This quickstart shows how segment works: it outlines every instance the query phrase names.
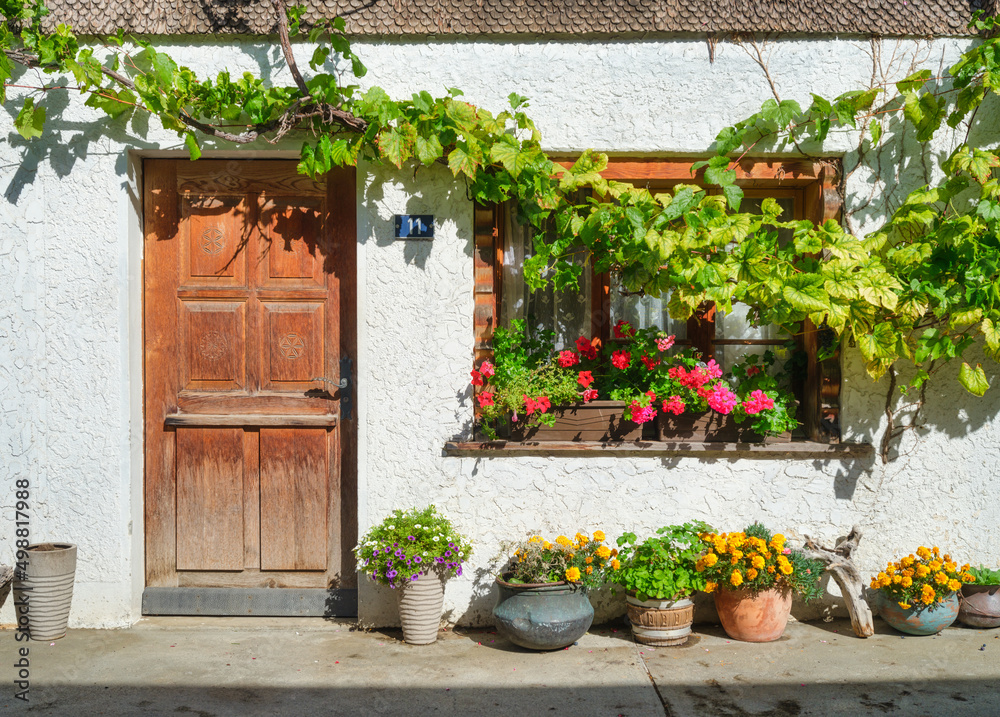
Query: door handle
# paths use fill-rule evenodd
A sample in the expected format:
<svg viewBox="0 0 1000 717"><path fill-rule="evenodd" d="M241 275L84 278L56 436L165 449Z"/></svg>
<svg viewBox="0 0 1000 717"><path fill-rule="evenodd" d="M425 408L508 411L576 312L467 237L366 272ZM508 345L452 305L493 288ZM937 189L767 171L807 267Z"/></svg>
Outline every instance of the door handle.
<svg viewBox="0 0 1000 717"><path fill-rule="evenodd" d="M352 420L353 402L353 390L351 376L353 363L350 357L345 356L340 359L340 370L341 380L337 382L324 377L317 377L311 380L322 382L333 386L339 389L340 394L339 399L341 407L341 418L344 420Z"/></svg>

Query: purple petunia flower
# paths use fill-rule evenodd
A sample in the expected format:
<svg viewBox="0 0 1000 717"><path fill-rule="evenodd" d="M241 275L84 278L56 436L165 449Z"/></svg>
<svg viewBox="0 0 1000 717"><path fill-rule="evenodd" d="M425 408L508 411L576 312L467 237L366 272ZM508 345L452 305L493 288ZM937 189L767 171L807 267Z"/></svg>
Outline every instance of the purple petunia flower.
<svg viewBox="0 0 1000 717"><path fill-rule="evenodd" d="M373 557L376 556L378 556L380 553L378 549L377 549L373 551Z"/></svg>
<svg viewBox="0 0 1000 717"><path fill-rule="evenodd" d="M388 565L386 566L391 566L393 563L392 559L388 559L386 564Z"/></svg>
<svg viewBox="0 0 1000 717"><path fill-rule="evenodd" d="M393 544L393 547L398 547L398 542L397 542Z"/></svg>
<svg viewBox="0 0 1000 717"><path fill-rule="evenodd" d="M449 551L445 551L444 555L446 556L444 557L451 557L452 553L450 550Z"/></svg>
<svg viewBox="0 0 1000 717"><path fill-rule="evenodd" d="M393 554L397 557L404 557L404 552L401 550L397 549Z"/></svg>
<svg viewBox="0 0 1000 717"><path fill-rule="evenodd" d="M456 547L456 545L454 543L450 542L449 545L450 548L455 549Z"/></svg>
<svg viewBox="0 0 1000 717"><path fill-rule="evenodd" d="M389 570L388 572L387 570L386 576L389 578L393 578L398 574L397 571L393 570Z"/></svg>
<svg viewBox="0 0 1000 717"><path fill-rule="evenodd" d="M422 558L419 556L415 556L414 558L414 562L418 564L419 564L422 562Z"/></svg>
<svg viewBox="0 0 1000 717"><path fill-rule="evenodd" d="M411 542L416 540L415 536L411 535L406 538Z"/></svg>
<svg viewBox="0 0 1000 717"><path fill-rule="evenodd" d="M461 576L462 574L462 569L460 564L459 566L456 573L457 576Z"/></svg>
<svg viewBox="0 0 1000 717"><path fill-rule="evenodd" d="M440 564L444 563L445 562L444 558L440 557L436 557L435 559L435 563Z"/></svg>
<svg viewBox="0 0 1000 717"><path fill-rule="evenodd" d="M418 574L414 574L414 575L410 577L411 581L415 581L417 580L419 576Z"/></svg>

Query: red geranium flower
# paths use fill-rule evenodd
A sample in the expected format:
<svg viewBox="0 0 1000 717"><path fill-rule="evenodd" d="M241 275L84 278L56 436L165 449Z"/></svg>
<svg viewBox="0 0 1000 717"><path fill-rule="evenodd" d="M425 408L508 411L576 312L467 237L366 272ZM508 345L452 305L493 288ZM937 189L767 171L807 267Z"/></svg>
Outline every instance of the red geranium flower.
<svg viewBox="0 0 1000 717"><path fill-rule="evenodd" d="M471 384L474 386L484 386L482 373L476 370L471 370L471 378L472 376Z"/></svg>
<svg viewBox="0 0 1000 717"><path fill-rule="evenodd" d="M577 364L580 362L579 356L574 352L570 350L564 350L559 353L557 361L560 367L567 368Z"/></svg>
<svg viewBox="0 0 1000 717"><path fill-rule="evenodd" d="M589 402L598 399L598 391L595 389L586 389L582 395L584 402Z"/></svg>
<svg viewBox="0 0 1000 717"><path fill-rule="evenodd" d="M626 320L619 320L613 328L614 337L619 339L632 338L636 332Z"/></svg>
<svg viewBox="0 0 1000 717"><path fill-rule="evenodd" d="M646 355L642 355L641 359L646 368L651 371L655 369L660 363L660 359L655 359L650 357Z"/></svg>
<svg viewBox="0 0 1000 717"><path fill-rule="evenodd" d="M597 356L597 350L593 345L591 341L582 336L576 340L576 346L581 356L590 360L594 360Z"/></svg>
<svg viewBox="0 0 1000 717"><path fill-rule="evenodd" d="M494 393L484 392L477 397L479 402L480 407L494 406L494 401L493 399Z"/></svg>
<svg viewBox="0 0 1000 717"><path fill-rule="evenodd" d="M613 352L611 362L614 367L623 370L627 369L631 361L631 356L630 352L622 350Z"/></svg>
<svg viewBox="0 0 1000 717"><path fill-rule="evenodd" d="M592 382L593 384L594 378L591 371L579 371L578 382L583 388L588 388Z"/></svg>

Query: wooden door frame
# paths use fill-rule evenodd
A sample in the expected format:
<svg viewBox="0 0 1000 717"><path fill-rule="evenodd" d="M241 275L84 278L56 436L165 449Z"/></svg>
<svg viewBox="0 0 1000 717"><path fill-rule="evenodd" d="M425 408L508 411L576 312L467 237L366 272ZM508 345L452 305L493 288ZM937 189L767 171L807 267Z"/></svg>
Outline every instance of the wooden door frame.
<svg viewBox="0 0 1000 717"><path fill-rule="evenodd" d="M350 375L353 401L351 419L345 419L342 411L339 421L340 509L341 587L332 590L248 589L239 592L252 593L259 606L252 611L237 608L236 614L286 614L337 616L357 615L357 575L351 549L356 541L358 528L358 434L357 381L358 377L357 276L357 202L356 167L335 171L328 177L327 201L329 215L338 217L330 226L340 294L340 331L341 353L351 359ZM213 612L213 592L233 592L227 588L157 588L201 595L175 595L151 601L148 580L150 566L147 560L147 516L151 507L146 494L147 427L144 414L147 388L145 314L146 275L145 267L148 207L147 191L149 179L145 164L151 160L188 160L183 153L157 152L129 152L129 186L132 211L128 218L129 274L129 373L142 379L130 382L131 432L140 439L132 451L132 475L142 479L132 482L133 609L140 608L142 614L191 614L186 608L174 613L169 606L188 605L195 599L197 614L235 614L231 612ZM287 153L254 153L241 155L206 153L205 159L227 159L236 162L261 162L292 159ZM286 609L291 602L301 603L304 596L305 602L295 614ZM265 593L286 593L284 600ZM289 596L293 593L325 593ZM154 603L160 604L161 609L151 609Z"/></svg>

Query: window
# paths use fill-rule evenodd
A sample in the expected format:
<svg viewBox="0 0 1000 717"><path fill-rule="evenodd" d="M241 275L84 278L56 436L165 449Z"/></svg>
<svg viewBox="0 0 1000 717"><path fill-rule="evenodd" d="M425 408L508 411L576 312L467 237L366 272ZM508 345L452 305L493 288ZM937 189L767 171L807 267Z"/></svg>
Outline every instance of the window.
<svg viewBox="0 0 1000 717"><path fill-rule="evenodd" d="M476 207L476 312L475 321L477 362L489 355L493 329L515 317L531 316L538 326L556 330L557 340L568 344L581 334L596 336L605 342L611 340L611 326L621 318L640 327L656 325L676 335L679 342L697 347L706 356L713 356L726 370L748 353L765 351L786 344L790 337L773 326L755 326L748 307L736 305L725 315L710 303L703 304L687 323L668 318L665 299L623 294L608 275L586 272L579 294L560 293L550 289L532 294L525 288L519 267L531 245L531 237L504 206ZM832 162L744 160L737 166L738 182L745 191L743 210L758 208L765 197L774 197L783 208L783 218L805 218L817 223L839 218L842 202L836 187L840 168ZM804 357L795 389L800 404L801 438L817 441L838 440L839 356L825 356L819 349L825 338L824 331L806 322L800 334L793 338ZM679 183L700 184L700 176L690 174L691 160L622 159L611 159L604 177L663 191Z"/></svg>

